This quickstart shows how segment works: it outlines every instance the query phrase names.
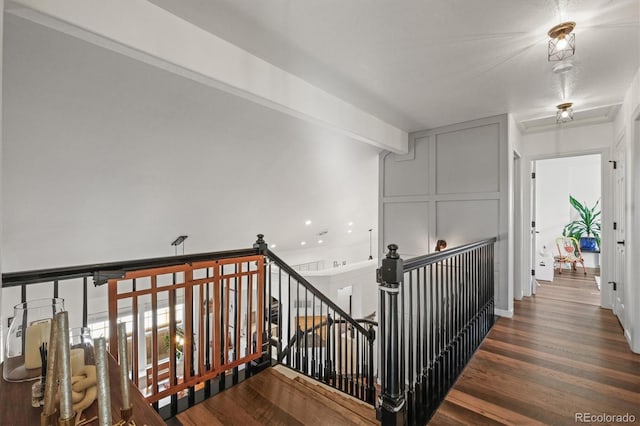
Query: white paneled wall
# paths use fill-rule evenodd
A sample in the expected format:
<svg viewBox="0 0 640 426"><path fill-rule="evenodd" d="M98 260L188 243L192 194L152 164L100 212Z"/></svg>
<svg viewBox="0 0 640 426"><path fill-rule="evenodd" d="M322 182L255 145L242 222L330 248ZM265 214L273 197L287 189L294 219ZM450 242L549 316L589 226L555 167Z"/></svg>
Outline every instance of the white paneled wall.
<svg viewBox="0 0 640 426"><path fill-rule="evenodd" d="M3 39L4 15L0 17L0 80L2 80L3 74L3 46L4 44ZM4 322L2 322L2 317L0 314L0 362L3 361L4 353ZM0 85L0 154L2 151L2 123L2 105L3 103L2 88ZM4 11L4 0L0 0L0 6ZM0 310L2 306L2 291L0 291ZM2 217L0 208L0 223L2 223ZM1 195L0 197L0 206L2 206ZM0 229L0 238L2 234L1 226ZM0 267L0 274L2 272Z"/></svg>
<svg viewBox="0 0 640 426"><path fill-rule="evenodd" d="M507 270L508 206L508 163L511 159L507 141L507 115L493 117L417 133L411 135L409 155L400 155L389 153L381 153L381 188L379 220L382 238L379 253L383 256L389 243L398 243L401 256L406 259L433 251L437 239L446 239L449 248L491 237L498 237L496 248L496 306L501 312L509 315L512 309Z"/></svg>

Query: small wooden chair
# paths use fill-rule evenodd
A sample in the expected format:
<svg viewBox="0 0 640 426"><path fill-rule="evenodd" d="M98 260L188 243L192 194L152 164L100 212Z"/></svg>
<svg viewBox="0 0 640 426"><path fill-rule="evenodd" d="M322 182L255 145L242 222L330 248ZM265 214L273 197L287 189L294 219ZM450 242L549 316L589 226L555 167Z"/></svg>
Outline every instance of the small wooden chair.
<svg viewBox="0 0 640 426"><path fill-rule="evenodd" d="M587 274L582 255L578 242L575 238L566 236L556 238L555 240L559 255L556 258L559 264L559 274L562 274L562 267L563 263L568 263L572 264L572 270L577 271L576 263L581 263L583 270L585 276Z"/></svg>

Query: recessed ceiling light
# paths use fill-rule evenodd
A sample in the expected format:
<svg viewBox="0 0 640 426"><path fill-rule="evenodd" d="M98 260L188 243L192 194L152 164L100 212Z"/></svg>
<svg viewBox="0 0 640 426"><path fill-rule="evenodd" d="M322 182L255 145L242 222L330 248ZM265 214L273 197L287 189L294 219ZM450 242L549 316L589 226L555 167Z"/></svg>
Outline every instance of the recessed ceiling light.
<svg viewBox="0 0 640 426"><path fill-rule="evenodd" d="M306 241L301 241L301 243L299 243L303 246L306 245Z"/></svg>
<svg viewBox="0 0 640 426"><path fill-rule="evenodd" d="M353 222L349 222L348 225L348 226L352 226L353 224Z"/></svg>
<svg viewBox="0 0 640 426"><path fill-rule="evenodd" d="M270 248L275 248L278 246L275 244L271 244Z"/></svg>
<svg viewBox="0 0 640 426"><path fill-rule="evenodd" d="M347 233L352 233L352 231L353 230L349 229L348 228Z"/></svg>
<svg viewBox="0 0 640 426"><path fill-rule="evenodd" d="M318 241L318 244L322 244L323 242L322 238L321 240L320 238Z"/></svg>
<svg viewBox="0 0 640 426"><path fill-rule="evenodd" d="M306 220L305 223L306 227L307 226L311 225L312 221L310 220Z"/></svg>

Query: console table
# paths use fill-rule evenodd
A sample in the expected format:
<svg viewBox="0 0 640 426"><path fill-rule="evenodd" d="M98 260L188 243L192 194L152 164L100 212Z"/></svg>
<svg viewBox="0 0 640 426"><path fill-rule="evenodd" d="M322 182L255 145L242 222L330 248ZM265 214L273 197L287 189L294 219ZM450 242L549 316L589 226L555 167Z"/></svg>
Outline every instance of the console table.
<svg viewBox="0 0 640 426"><path fill-rule="evenodd" d="M0 376L0 425L39 425L42 408L32 408L31 403L31 388L34 381L15 383L6 381ZM141 393L132 385L130 395L133 411L132 419L140 426L144 425L151 426L162 426L167 425L158 414L147 402ZM109 354L109 371L112 408L111 406L112 419L115 424L120 418L120 407L121 403L120 386L120 374L118 365ZM97 401L83 412L82 418L90 418L97 415ZM90 424L98 425L97 421Z"/></svg>

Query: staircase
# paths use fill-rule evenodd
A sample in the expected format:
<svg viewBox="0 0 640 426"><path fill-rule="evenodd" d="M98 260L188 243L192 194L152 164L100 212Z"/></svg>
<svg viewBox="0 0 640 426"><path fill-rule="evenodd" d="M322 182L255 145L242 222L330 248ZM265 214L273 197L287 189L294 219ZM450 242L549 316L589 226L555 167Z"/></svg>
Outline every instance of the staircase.
<svg viewBox="0 0 640 426"><path fill-rule="evenodd" d="M2 287L20 287L22 301L41 296L41 287L31 284L49 284L56 298L59 288L82 290L82 326L88 326L88 284L107 285L109 322L103 331L110 337L109 353L118 357L115 332L118 322L126 322L130 378L164 419L177 425L216 424L368 424L380 422L384 425L426 424L494 323L494 238L403 261L393 243L377 274L380 323L351 317L269 249L261 233L252 248L198 254L9 273L2 275ZM80 306L68 306L74 313Z"/></svg>
<svg viewBox="0 0 640 426"><path fill-rule="evenodd" d="M179 414L174 421L167 424L183 426L214 425L291 424L320 425L372 425L377 424L374 407L350 397L318 382L313 382L309 379L284 366L276 366L267 369L235 386Z"/></svg>

